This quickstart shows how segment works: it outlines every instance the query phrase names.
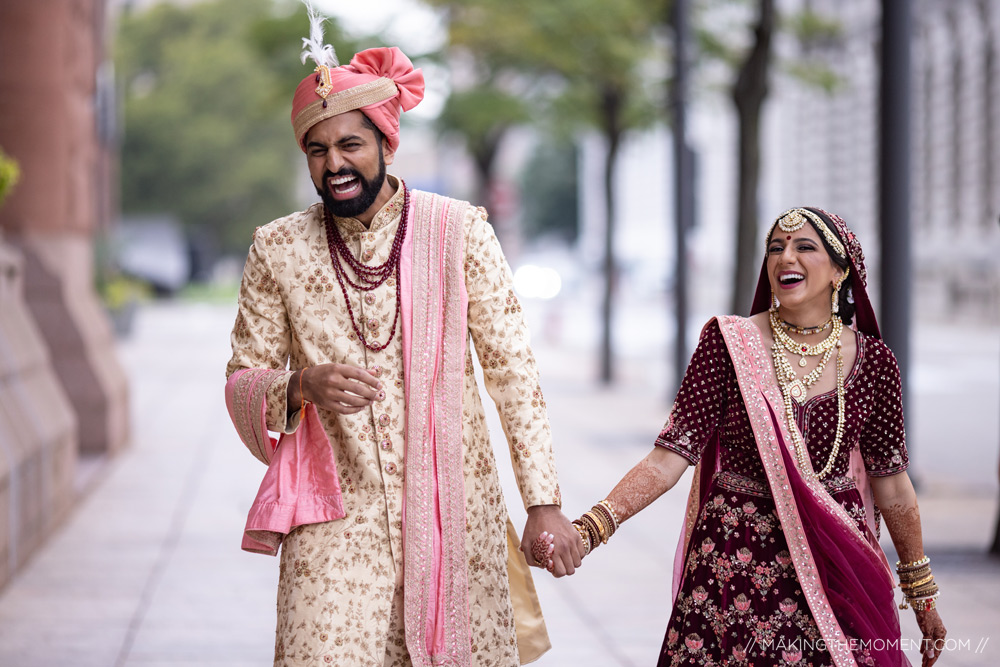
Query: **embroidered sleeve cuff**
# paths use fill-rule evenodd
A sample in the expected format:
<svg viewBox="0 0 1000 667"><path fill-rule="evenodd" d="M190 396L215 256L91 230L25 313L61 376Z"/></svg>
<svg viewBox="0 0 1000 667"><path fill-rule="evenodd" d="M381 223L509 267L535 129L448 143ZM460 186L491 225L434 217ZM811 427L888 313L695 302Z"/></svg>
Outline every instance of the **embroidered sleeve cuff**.
<svg viewBox="0 0 1000 667"><path fill-rule="evenodd" d="M903 463L890 468L883 468L874 470L870 469L867 470L868 475L872 477L889 477L898 474L907 470L909 466L909 462L907 461Z"/></svg>
<svg viewBox="0 0 1000 667"><path fill-rule="evenodd" d="M266 421L268 430L279 433L293 433L298 425L298 410L290 418L287 412L287 387L292 371L286 371L273 381L268 388L266 411Z"/></svg>
<svg viewBox="0 0 1000 667"><path fill-rule="evenodd" d="M532 507L546 505L553 505L561 508L562 504L562 499L560 490L558 484L543 484L534 489L525 488L522 493L524 500L524 505L526 510Z"/></svg>
<svg viewBox="0 0 1000 667"><path fill-rule="evenodd" d="M676 453L688 460L691 465L697 465L700 460L700 455L696 454L685 448L673 442L658 437L654 443L654 445Z"/></svg>

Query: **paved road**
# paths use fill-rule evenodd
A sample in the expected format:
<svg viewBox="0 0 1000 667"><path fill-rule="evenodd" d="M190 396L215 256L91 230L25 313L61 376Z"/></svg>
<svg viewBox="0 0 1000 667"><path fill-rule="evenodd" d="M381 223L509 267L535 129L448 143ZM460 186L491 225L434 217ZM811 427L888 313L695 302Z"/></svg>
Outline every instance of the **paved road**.
<svg viewBox="0 0 1000 667"><path fill-rule="evenodd" d="M121 344L121 356L132 380L133 447L100 473L66 525L0 596L0 665L16 667L163 666L229 667L271 664L277 559L239 551L241 530L262 469L238 441L226 417L221 393L233 308L161 302L141 311L133 336ZM995 329L929 327L918 329L911 430L920 448L912 471L923 487L921 502L927 548L944 591L943 613L956 643L940 665L1000 665L1000 637L990 637L1000 626L1000 563L981 556L996 512L1000 346ZM584 338L569 324L583 315L551 313L530 305L530 321L564 324L536 335L536 347L552 419L567 513L577 514L603 496L624 471L647 452L667 413L661 355L649 347L655 340L628 346L629 327L642 325L642 315L630 313L620 339L628 350L619 360L620 382L613 390L594 388L592 363ZM595 552L575 577L556 581L541 573L536 579L555 649L535 663L543 667L653 665L669 610L669 575L685 494L672 492L628 523L609 545ZM498 424L491 422L514 521L523 521ZM909 611L903 612L904 638L919 638Z"/></svg>

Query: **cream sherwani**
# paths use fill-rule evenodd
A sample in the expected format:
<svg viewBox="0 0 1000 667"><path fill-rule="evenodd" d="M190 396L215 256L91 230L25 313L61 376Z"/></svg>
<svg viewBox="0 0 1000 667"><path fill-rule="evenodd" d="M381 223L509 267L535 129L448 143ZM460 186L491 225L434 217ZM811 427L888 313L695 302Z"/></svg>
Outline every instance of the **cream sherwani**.
<svg viewBox="0 0 1000 667"><path fill-rule="evenodd" d="M385 396L360 413L345 416L319 410L337 462L346 518L297 528L286 537L281 547L275 665L407 665L402 608L403 565L401 519L404 494L406 413L401 335L398 327L389 347L374 353L359 342L331 261L320 203L257 229L245 266L227 376L242 368L294 369L333 362L370 369L381 380ZM469 207L464 223L465 282L468 294L468 332L484 372L486 389L495 402L508 440L514 472L525 506L561 503L545 406L521 308L513 289L512 277L484 209ZM474 371L471 344L467 349L462 411L472 663L476 665L519 665L508 573L508 554L523 568L510 579L524 580L523 556L508 547L508 517ZM366 228L355 219L336 219L342 236L356 258L373 266L385 262L401 220L403 197L401 188ZM364 293L347 286L356 324L370 341L385 342L397 308L394 277L373 291ZM267 429L290 433L298 426L298 413L286 420L287 373L278 375L267 389ZM535 603L529 579L529 606Z"/></svg>

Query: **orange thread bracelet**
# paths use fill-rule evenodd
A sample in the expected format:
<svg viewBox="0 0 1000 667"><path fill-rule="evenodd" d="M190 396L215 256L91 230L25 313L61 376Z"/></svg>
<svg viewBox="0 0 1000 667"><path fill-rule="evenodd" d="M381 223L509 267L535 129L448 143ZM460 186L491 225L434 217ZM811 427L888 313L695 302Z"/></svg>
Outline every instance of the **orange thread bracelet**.
<svg viewBox="0 0 1000 667"><path fill-rule="evenodd" d="M304 410L304 407L307 401L304 397L303 388L303 378L306 371L308 367L303 367L299 372L299 381L300 403L300 411Z"/></svg>

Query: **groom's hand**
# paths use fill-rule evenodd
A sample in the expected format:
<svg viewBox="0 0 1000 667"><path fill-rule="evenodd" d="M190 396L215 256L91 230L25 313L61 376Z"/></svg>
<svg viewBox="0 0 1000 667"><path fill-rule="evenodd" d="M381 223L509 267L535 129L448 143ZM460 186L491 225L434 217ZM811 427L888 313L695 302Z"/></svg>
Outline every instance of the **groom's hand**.
<svg viewBox="0 0 1000 667"><path fill-rule="evenodd" d="M581 564L583 555L583 544L579 534L557 505L541 505L528 508L528 517L523 534L521 548L529 565L546 568L557 578L567 575L572 575ZM540 562L533 553L532 547L544 532L551 536L547 541L543 536L540 542L549 542L552 548L547 562ZM548 547L541 551L536 546L535 553L543 554Z"/></svg>

